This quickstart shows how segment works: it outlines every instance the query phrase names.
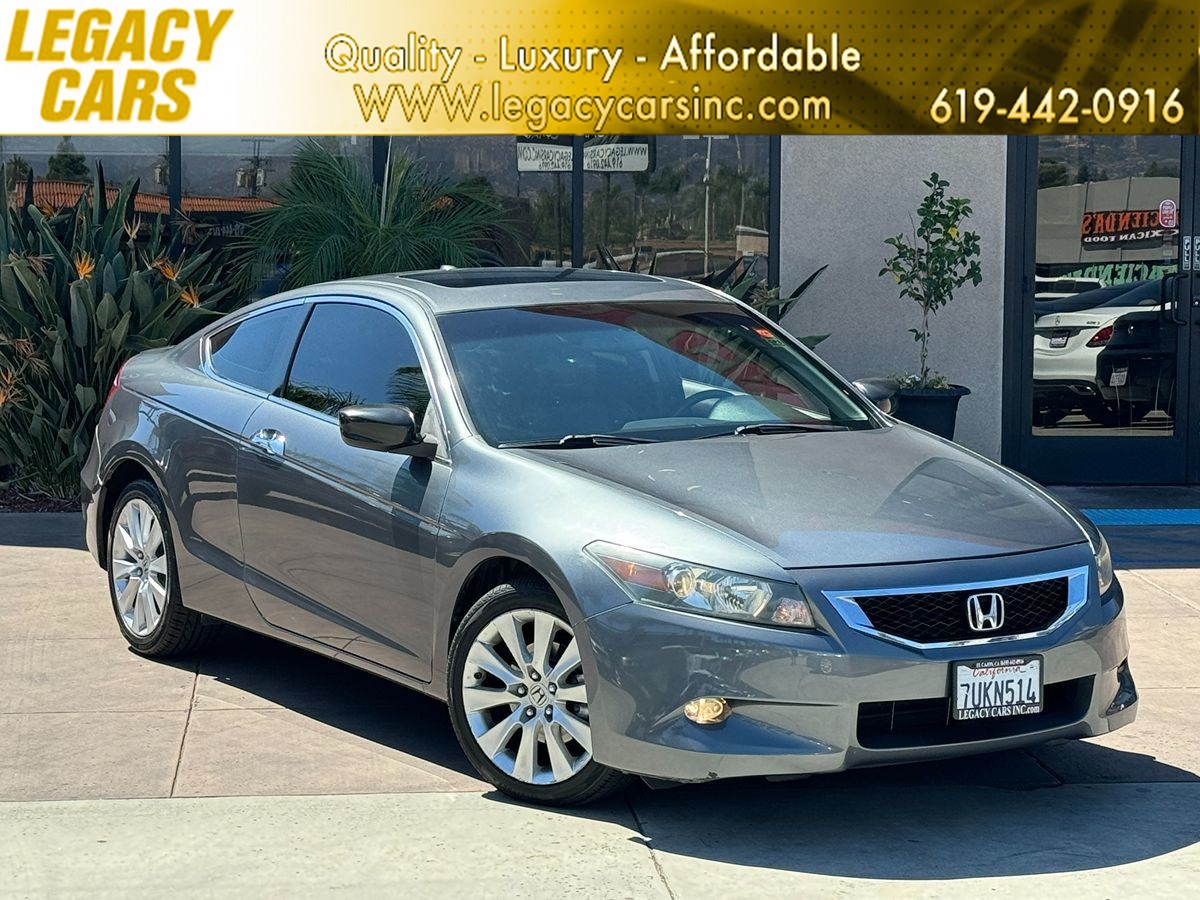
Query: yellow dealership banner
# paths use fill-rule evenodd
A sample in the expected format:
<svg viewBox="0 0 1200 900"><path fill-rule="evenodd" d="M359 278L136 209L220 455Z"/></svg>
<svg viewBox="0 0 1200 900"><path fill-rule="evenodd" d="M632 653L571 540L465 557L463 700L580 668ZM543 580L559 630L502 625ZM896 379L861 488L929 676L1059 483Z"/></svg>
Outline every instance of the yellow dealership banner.
<svg viewBox="0 0 1200 900"><path fill-rule="evenodd" d="M8 134L389 134L997 133L1196 133L1198 129L1200 6L1193 2L860 2L727 4L708 2L472 2L232 0L210 4L4 0L0 4L0 132Z"/></svg>

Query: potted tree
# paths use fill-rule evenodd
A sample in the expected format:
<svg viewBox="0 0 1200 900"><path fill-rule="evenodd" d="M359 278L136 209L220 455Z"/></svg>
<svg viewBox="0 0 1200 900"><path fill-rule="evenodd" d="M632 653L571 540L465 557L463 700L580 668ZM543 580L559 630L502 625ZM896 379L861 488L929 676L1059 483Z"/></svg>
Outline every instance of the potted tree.
<svg viewBox="0 0 1200 900"><path fill-rule="evenodd" d="M949 183L934 172L924 183L929 189L912 222L912 235L901 233L884 241L893 250L879 274L892 276L900 287L900 297L914 300L921 309L921 327L909 329L920 348L919 371L894 376L899 400L896 415L902 420L949 439L953 438L959 400L970 392L967 387L955 384L929 366L929 342L932 316L954 299L955 292L966 284L979 285L982 279L979 261L980 239L977 233L962 230L962 224L972 213L969 199L946 196Z"/></svg>

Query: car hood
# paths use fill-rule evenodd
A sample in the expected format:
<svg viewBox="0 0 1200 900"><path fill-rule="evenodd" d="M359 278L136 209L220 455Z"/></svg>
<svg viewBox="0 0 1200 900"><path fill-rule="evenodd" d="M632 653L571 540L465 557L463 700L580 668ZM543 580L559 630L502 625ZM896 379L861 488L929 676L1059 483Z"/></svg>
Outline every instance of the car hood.
<svg viewBox="0 0 1200 900"><path fill-rule="evenodd" d="M795 568L918 562L1019 553L1082 542L1085 536L1072 518L1035 488L993 464L910 427L897 425L868 431L741 436L587 449L532 451L542 462L624 487L673 508L701 518L760 546L782 566Z"/></svg>

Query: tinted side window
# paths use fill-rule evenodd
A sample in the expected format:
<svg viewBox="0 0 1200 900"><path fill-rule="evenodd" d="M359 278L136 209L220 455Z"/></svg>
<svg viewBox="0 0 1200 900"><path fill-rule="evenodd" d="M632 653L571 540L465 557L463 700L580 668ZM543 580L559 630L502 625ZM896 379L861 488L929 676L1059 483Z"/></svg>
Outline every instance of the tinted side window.
<svg viewBox="0 0 1200 900"><path fill-rule="evenodd" d="M276 392L283 383L288 362L306 309L305 305L294 305L275 311L262 313L240 321L212 335L209 340L210 359L213 370L223 378L268 392Z"/></svg>
<svg viewBox="0 0 1200 900"><path fill-rule="evenodd" d="M421 423L429 401L429 393L416 349L406 329L391 315L374 308L345 304L317 304L302 336L284 394L287 399L329 415L335 415L344 406L368 403L394 403L409 406L417 422Z"/></svg>

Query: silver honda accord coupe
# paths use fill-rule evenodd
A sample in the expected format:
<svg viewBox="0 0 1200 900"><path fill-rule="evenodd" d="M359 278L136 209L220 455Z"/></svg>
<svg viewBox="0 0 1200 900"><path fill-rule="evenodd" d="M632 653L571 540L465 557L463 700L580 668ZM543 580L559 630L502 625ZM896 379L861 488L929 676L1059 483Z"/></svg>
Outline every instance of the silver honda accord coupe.
<svg viewBox="0 0 1200 900"><path fill-rule="evenodd" d="M103 412L83 478L87 543L107 575L118 626L133 650L154 658L194 652L225 621L344 661L446 701L461 747L483 777L506 793L535 803L576 804L603 796L637 775L656 785L740 776L790 777L1100 735L1131 722L1137 712L1121 595L1105 540L1087 520L1028 481L966 450L890 418L781 328L726 295L686 281L589 270L481 269L386 275L308 287L248 306L173 347L138 354L121 369Z"/></svg>

